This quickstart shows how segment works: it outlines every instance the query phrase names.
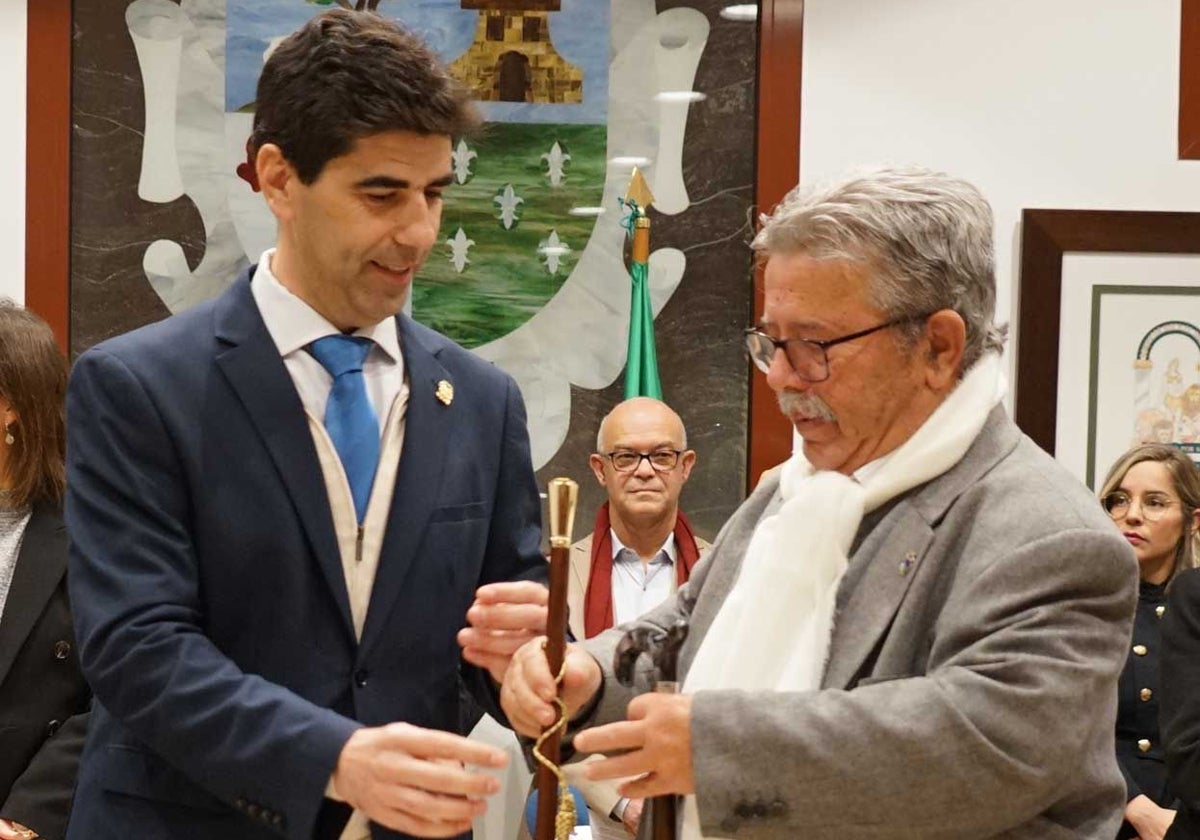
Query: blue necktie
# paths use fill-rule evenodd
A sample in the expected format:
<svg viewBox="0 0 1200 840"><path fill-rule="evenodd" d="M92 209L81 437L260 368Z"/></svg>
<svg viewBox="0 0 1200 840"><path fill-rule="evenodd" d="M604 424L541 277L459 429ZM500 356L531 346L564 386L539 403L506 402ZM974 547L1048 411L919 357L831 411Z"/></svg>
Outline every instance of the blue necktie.
<svg viewBox="0 0 1200 840"><path fill-rule="evenodd" d="M334 377L324 416L324 425L340 458L351 489L358 521L361 525L364 518L380 454L380 436L378 419L368 398L362 368L372 343L370 339L334 334L317 340L308 345L309 353Z"/></svg>

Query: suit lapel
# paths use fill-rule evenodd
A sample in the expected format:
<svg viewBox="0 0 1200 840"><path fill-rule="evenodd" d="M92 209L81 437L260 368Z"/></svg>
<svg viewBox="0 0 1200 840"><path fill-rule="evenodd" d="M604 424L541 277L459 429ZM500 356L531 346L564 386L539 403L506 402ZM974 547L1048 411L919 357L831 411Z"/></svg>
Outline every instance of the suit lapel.
<svg viewBox="0 0 1200 840"><path fill-rule="evenodd" d="M250 290L251 271L242 274L219 304L215 314L217 338L230 346L215 358L218 366L239 398L264 444L279 474L283 491L289 495L320 568L335 599L347 630L353 639L354 633L346 585L324 480L302 403L280 355L263 322Z"/></svg>
<svg viewBox="0 0 1200 840"><path fill-rule="evenodd" d="M853 553L839 593L839 606L833 629L828 660L822 683L823 688L845 689L851 685L892 622L913 580L917 576L934 536L933 528L955 501L1019 443L1020 434L999 405L993 409L975 441L957 465L884 511L874 523L869 514L860 530L868 533Z"/></svg>
<svg viewBox="0 0 1200 840"><path fill-rule="evenodd" d="M380 636L392 607L400 592L407 572L416 556L444 476L445 451L457 408L452 401L446 405L437 395L441 381L458 386L437 359L434 351L424 345L417 335L412 320L399 315L397 325L410 391L405 418L404 442L385 535L362 638L362 653L367 653ZM435 563L445 558L431 558Z"/></svg>
<svg viewBox="0 0 1200 840"><path fill-rule="evenodd" d="M63 577L66 569L67 543L65 528L60 517L49 505L37 504L34 509L23 536L16 567L0 624L0 685L5 680L19 652Z"/></svg>
<svg viewBox="0 0 1200 840"><path fill-rule="evenodd" d="M583 641L586 636L584 618L587 586L590 575L590 570L593 535L590 535L572 546L569 556L570 575L568 589L568 620L569 628L576 641Z"/></svg>
<svg viewBox="0 0 1200 840"><path fill-rule="evenodd" d="M910 506L901 501L871 532L851 559L841 587L851 587L848 602L838 612L833 626L828 662L821 685L826 688L847 688L890 624L917 572L919 563L933 537L931 526ZM862 563L861 569L853 568Z"/></svg>

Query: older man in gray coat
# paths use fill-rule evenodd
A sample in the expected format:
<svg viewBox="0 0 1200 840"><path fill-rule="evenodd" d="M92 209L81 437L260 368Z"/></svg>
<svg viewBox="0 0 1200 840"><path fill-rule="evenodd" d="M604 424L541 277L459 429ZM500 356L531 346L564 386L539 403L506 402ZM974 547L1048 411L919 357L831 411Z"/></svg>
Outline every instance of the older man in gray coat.
<svg viewBox="0 0 1200 840"><path fill-rule="evenodd" d="M643 620L663 628L685 619L691 628L680 658L684 693L665 696L619 685L610 668L620 629L569 649L563 695L583 730L573 740L579 751L617 753L588 767L592 778L635 777L621 791L629 797L682 795L682 838L922 838L1112 838L1120 824L1124 790L1114 757L1115 686L1128 642L1136 592L1136 565L1131 551L1085 489L1021 433L1005 415L1001 333L992 324L994 293L991 210L973 186L934 172L891 169L864 173L828 187L789 195L759 233L754 247L766 261L764 320L746 335L748 347L804 444L738 511L686 587ZM533 641L492 672L505 677L501 700L514 726L530 735L552 720L553 681L539 643Z"/></svg>

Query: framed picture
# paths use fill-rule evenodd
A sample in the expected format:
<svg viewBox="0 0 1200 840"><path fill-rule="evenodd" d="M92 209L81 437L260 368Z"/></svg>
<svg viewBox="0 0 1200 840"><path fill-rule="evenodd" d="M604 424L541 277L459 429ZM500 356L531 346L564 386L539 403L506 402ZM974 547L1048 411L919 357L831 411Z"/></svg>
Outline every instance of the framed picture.
<svg viewBox="0 0 1200 840"><path fill-rule="evenodd" d="M1200 213L1111 211L1027 210L1023 214L1017 346L1016 421L1027 433L1092 488L1101 480L1109 465L1133 443L1153 440L1174 443L1200 458Z"/></svg>

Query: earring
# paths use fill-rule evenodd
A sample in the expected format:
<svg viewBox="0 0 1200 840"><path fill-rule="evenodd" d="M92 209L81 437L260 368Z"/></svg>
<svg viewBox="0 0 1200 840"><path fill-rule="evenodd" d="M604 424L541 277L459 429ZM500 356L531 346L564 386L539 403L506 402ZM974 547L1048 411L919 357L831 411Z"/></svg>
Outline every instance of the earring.
<svg viewBox="0 0 1200 840"><path fill-rule="evenodd" d="M10 424L6 422L5 427L5 436L4 440L6 444L10 446L15 443L15 439L11 431Z"/></svg>

